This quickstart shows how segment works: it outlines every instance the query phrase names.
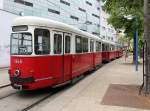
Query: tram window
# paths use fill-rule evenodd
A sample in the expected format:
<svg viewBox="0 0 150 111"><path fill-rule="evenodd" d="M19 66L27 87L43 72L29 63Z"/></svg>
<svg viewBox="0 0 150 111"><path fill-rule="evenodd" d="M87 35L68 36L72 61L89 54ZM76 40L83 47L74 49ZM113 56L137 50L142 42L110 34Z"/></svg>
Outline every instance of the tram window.
<svg viewBox="0 0 150 111"><path fill-rule="evenodd" d="M70 36L65 36L65 53L70 53L70 44L71 46L70 42L71 42Z"/></svg>
<svg viewBox="0 0 150 111"><path fill-rule="evenodd" d="M82 40L80 36L76 36L76 42L75 40L76 44L75 42L76 46L76 53L82 53Z"/></svg>
<svg viewBox="0 0 150 111"><path fill-rule="evenodd" d="M61 54L62 52L62 35L60 34L54 34L54 54Z"/></svg>
<svg viewBox="0 0 150 111"><path fill-rule="evenodd" d="M82 38L82 40L83 52L88 52L88 39L86 38Z"/></svg>
<svg viewBox="0 0 150 111"><path fill-rule="evenodd" d="M112 51L112 46L110 46L110 51Z"/></svg>
<svg viewBox="0 0 150 111"><path fill-rule="evenodd" d="M106 47L105 44L102 44L102 51L106 51Z"/></svg>
<svg viewBox="0 0 150 111"><path fill-rule="evenodd" d="M32 53L32 35L29 33L14 33L12 34L11 35L11 55L31 55Z"/></svg>
<svg viewBox="0 0 150 111"><path fill-rule="evenodd" d="M110 45L106 44L106 51L109 51L109 46Z"/></svg>
<svg viewBox="0 0 150 111"><path fill-rule="evenodd" d="M34 34L35 32L35 41L34 39L35 43L35 54L40 55L45 54L49 54L50 52L50 34L49 30L45 29L35 29Z"/></svg>
<svg viewBox="0 0 150 111"><path fill-rule="evenodd" d="M92 40L90 40L90 52L94 52L94 41Z"/></svg>
<svg viewBox="0 0 150 111"><path fill-rule="evenodd" d="M96 42L96 51L101 51L101 42Z"/></svg>

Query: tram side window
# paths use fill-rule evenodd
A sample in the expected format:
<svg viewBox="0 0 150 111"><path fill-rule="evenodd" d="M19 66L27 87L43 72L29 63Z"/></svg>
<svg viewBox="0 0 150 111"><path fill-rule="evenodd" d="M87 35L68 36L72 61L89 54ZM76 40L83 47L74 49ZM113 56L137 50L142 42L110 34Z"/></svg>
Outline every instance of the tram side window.
<svg viewBox="0 0 150 111"><path fill-rule="evenodd" d="M109 46L110 45L106 44L106 51L109 51Z"/></svg>
<svg viewBox="0 0 150 111"><path fill-rule="evenodd" d="M101 51L101 42L96 42L96 51Z"/></svg>
<svg viewBox="0 0 150 111"><path fill-rule="evenodd" d="M110 47L110 51L112 51L112 44Z"/></svg>
<svg viewBox="0 0 150 111"><path fill-rule="evenodd" d="M76 53L82 53L82 40L80 36L76 36L76 42L75 40L76 44L75 42L76 48Z"/></svg>
<svg viewBox="0 0 150 111"><path fill-rule="evenodd" d="M70 36L65 36L65 53L70 53L70 44L71 46L70 42L71 42Z"/></svg>
<svg viewBox="0 0 150 111"><path fill-rule="evenodd" d="M83 51L84 52L88 52L88 39L86 38L82 38Z"/></svg>
<svg viewBox="0 0 150 111"><path fill-rule="evenodd" d="M92 40L90 40L90 52L94 52L94 41Z"/></svg>
<svg viewBox="0 0 150 111"><path fill-rule="evenodd" d="M106 47L105 44L102 44L102 51L106 51Z"/></svg>
<svg viewBox="0 0 150 111"><path fill-rule="evenodd" d="M62 35L60 34L54 34L54 54L61 54L62 52Z"/></svg>
<svg viewBox="0 0 150 111"><path fill-rule="evenodd" d="M45 29L35 29L34 34L35 32L35 40L34 38L35 44L35 54L40 55L45 54L49 54L50 52L50 34L49 30Z"/></svg>

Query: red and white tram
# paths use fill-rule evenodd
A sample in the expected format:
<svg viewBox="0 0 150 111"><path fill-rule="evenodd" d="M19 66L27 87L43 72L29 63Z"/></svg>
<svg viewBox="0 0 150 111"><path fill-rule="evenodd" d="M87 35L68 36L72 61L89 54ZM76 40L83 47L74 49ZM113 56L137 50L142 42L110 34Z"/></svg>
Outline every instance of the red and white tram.
<svg viewBox="0 0 150 111"><path fill-rule="evenodd" d="M35 17L21 17L16 19L13 23L12 27L11 42L11 62L9 71L11 84L13 88L23 90L33 90L37 89L51 86L55 86L70 82L70 81L86 72L86 71L94 69L98 65L102 65L102 40L98 37L73 27L60 22L57 22L52 20Z"/></svg>
<svg viewBox="0 0 150 111"><path fill-rule="evenodd" d="M115 45L114 43L103 40L102 45L102 61L104 62L108 62L116 58L116 54Z"/></svg>
<svg viewBox="0 0 150 111"><path fill-rule="evenodd" d="M103 63L108 62L117 58L121 57L123 54L123 52L120 45L115 43L104 40L102 40L102 61L105 62Z"/></svg>

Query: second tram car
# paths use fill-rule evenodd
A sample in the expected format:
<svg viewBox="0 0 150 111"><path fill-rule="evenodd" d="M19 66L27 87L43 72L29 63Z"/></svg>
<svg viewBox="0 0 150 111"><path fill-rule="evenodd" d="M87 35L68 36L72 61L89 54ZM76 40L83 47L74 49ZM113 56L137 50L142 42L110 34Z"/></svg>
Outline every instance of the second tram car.
<svg viewBox="0 0 150 111"><path fill-rule="evenodd" d="M98 37L78 29L66 24L47 19L35 17L20 17L14 20L12 27L11 42L11 60L9 73L10 77L11 84L13 88L23 90L33 90L42 88L50 86L55 86L70 82L70 81L86 72L86 71L94 69L98 65L102 65L102 40Z"/></svg>

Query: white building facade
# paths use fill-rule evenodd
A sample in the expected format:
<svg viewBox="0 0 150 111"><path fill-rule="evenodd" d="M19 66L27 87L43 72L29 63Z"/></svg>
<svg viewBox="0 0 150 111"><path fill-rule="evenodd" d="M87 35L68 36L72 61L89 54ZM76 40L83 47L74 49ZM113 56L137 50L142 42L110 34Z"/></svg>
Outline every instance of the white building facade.
<svg viewBox="0 0 150 111"><path fill-rule="evenodd" d="M0 67L5 67L9 66L9 46L11 27L12 20L19 16L35 16L47 18L66 23L74 26L82 30L96 35L104 39L111 41L116 42L116 32L107 22L107 18L110 16L104 12L101 7L102 2L100 1L102 0L0 0L0 29L2 33L1 32L0 41Z"/></svg>

